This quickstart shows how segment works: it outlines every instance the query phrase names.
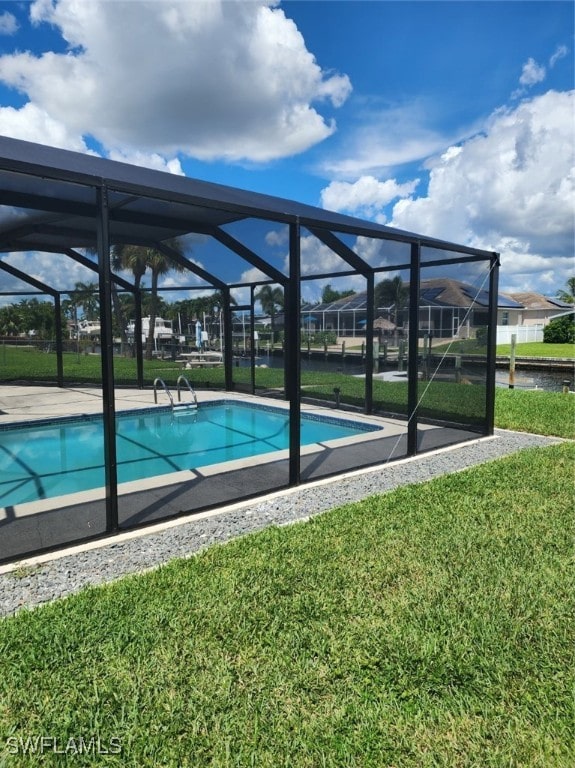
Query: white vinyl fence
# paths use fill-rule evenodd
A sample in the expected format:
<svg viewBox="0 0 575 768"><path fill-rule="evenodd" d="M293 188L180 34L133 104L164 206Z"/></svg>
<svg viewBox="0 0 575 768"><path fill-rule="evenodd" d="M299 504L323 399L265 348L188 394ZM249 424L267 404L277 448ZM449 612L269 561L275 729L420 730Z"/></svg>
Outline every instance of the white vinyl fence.
<svg viewBox="0 0 575 768"><path fill-rule="evenodd" d="M524 325L506 326L497 326L497 344L510 344L512 334L516 335L517 344L529 342L539 342L543 341L543 324L526 326Z"/></svg>

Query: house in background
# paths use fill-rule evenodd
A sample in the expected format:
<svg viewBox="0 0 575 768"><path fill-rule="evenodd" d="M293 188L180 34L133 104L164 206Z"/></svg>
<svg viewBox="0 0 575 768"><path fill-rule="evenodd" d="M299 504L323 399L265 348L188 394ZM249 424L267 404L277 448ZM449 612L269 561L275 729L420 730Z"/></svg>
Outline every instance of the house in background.
<svg viewBox="0 0 575 768"><path fill-rule="evenodd" d="M519 325L528 326L532 325L545 326L555 317L573 309L573 305L556 298L549 297L533 292L521 292L517 293L506 293L502 295L522 306L518 313L502 311L498 313L498 325L504 326L511 325Z"/></svg>
<svg viewBox="0 0 575 768"><path fill-rule="evenodd" d="M487 290L480 290L468 284L450 278L434 278L420 281L419 328L422 333L429 333L436 338L473 338L478 328L488 326L489 296ZM365 335L367 293L361 292L329 303L307 304L301 308L302 325L304 329L336 332L338 337ZM407 301L404 307L393 306L375 307L375 314L381 325L387 320L383 333L392 333L396 326L399 333L405 333L408 328L408 310ZM504 294L498 294L498 319L505 313L515 322L524 306ZM406 283L406 293L410 289Z"/></svg>
<svg viewBox="0 0 575 768"><path fill-rule="evenodd" d="M477 328L488 326L489 295L487 290L479 290L474 286L453 279L443 278L421 280L419 321L421 330L429 332L436 338L472 338L476 336ZM497 302L498 316L504 312L516 314L521 310L521 304L503 294L499 294Z"/></svg>

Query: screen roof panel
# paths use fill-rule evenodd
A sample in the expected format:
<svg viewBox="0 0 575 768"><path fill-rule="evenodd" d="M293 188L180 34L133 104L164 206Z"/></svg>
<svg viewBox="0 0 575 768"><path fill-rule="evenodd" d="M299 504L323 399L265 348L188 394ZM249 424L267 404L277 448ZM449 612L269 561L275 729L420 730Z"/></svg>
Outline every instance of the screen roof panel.
<svg viewBox="0 0 575 768"><path fill-rule="evenodd" d="M117 192L133 196L125 214L162 219L164 223L175 217L179 221L165 237L176 237L182 230L180 217L183 212L185 221L195 220L198 227L220 226L239 218L253 216L275 220L314 225L337 231L398 240L418 240L454 248L452 244L289 200L109 160L94 156L0 136L0 174L9 174L10 182L0 197L0 204L52 210L42 199L50 198L50 206L63 211L71 205L78 205L78 212L86 215L86 205L93 205L93 189L104 185L113 193ZM490 253L474 251L488 257ZM178 204L188 206L185 212ZM466 247L461 252L471 252Z"/></svg>

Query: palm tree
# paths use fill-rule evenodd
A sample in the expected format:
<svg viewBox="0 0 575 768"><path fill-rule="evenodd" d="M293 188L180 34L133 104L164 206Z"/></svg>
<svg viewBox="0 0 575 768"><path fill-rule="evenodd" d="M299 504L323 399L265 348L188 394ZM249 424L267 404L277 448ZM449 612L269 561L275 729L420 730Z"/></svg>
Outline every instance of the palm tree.
<svg viewBox="0 0 575 768"><path fill-rule="evenodd" d="M151 248L146 249L146 263L151 271L151 293L149 331L146 343L146 360L151 360L153 355L155 321L158 313L158 284L160 276L172 270L183 272L184 268L181 264L158 250ZM169 240L169 247L182 256L184 250L178 240Z"/></svg>
<svg viewBox="0 0 575 768"><path fill-rule="evenodd" d="M121 245L113 247L112 254L112 265L114 269L128 269L132 271L136 293L140 290L141 282L147 268L151 269L150 319L148 336L146 340L146 347L145 358L151 361L154 345L154 335L155 323L159 308L158 291L159 276L173 270L183 272L184 268L180 263L154 248L136 245ZM169 247L180 255L183 255L183 247L177 239L172 239L165 242Z"/></svg>
<svg viewBox="0 0 575 768"><path fill-rule="evenodd" d="M99 287L97 283L92 283L76 282L73 290L69 296L76 307L81 306L84 313L84 317L88 320L94 320L98 319L99 313L99 297L98 295Z"/></svg>
<svg viewBox="0 0 575 768"><path fill-rule="evenodd" d="M403 283L401 276L398 275L391 279L386 279L382 281L375 286L375 304L377 308L384 307L390 308L393 306L394 310L392 314L396 326L398 325L400 314L406 305L409 291L407 287Z"/></svg>
<svg viewBox="0 0 575 768"><path fill-rule="evenodd" d="M21 314L18 308L13 305L7 305L7 306L0 308L0 334L4 336L14 336L21 332Z"/></svg>
<svg viewBox="0 0 575 768"><path fill-rule="evenodd" d="M575 304L575 275L566 280L567 290L561 290L557 291L556 296L558 298L562 301L569 304Z"/></svg>
<svg viewBox="0 0 575 768"><path fill-rule="evenodd" d="M126 270L130 270L134 278L135 296L139 291L141 282L147 268L146 259L146 249L139 246L119 244L113 246L111 253L111 262L112 270L116 272ZM118 296L115 282L112 281L113 291L112 297L116 323L118 327L122 340L126 340L127 328L127 319L124 313L124 303L120 301Z"/></svg>
<svg viewBox="0 0 575 768"><path fill-rule="evenodd" d="M260 302L263 313L270 315L271 327L271 343L274 344L274 323L276 308L284 309L284 293L282 288L278 286L265 285L255 294L254 298Z"/></svg>

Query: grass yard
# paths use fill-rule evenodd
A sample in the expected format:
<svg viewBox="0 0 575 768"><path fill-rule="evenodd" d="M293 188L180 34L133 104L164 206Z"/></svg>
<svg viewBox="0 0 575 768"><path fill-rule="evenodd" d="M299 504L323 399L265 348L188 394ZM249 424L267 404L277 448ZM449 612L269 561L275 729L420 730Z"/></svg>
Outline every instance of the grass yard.
<svg viewBox="0 0 575 768"><path fill-rule="evenodd" d="M538 342L529 342L516 345L516 356L521 357L556 358L571 359L575 359L575 345L567 343L562 344ZM506 356L510 356L511 344L506 345L498 345L496 351L497 355Z"/></svg>
<svg viewBox="0 0 575 768"><path fill-rule="evenodd" d="M1 766L113 765L134 767L381 768L503 766L566 768L573 766L573 689L575 661L573 542L573 443L528 451L424 484L407 487L326 513L305 523L250 535L193 557L0 621L0 731L6 740ZM120 754L78 756L24 752L22 744L44 734L61 748L93 737Z"/></svg>
<svg viewBox="0 0 575 768"><path fill-rule="evenodd" d="M520 390L512 390L497 387L495 405L495 426L501 428L571 439L575 439L575 396L556 392Z"/></svg>

